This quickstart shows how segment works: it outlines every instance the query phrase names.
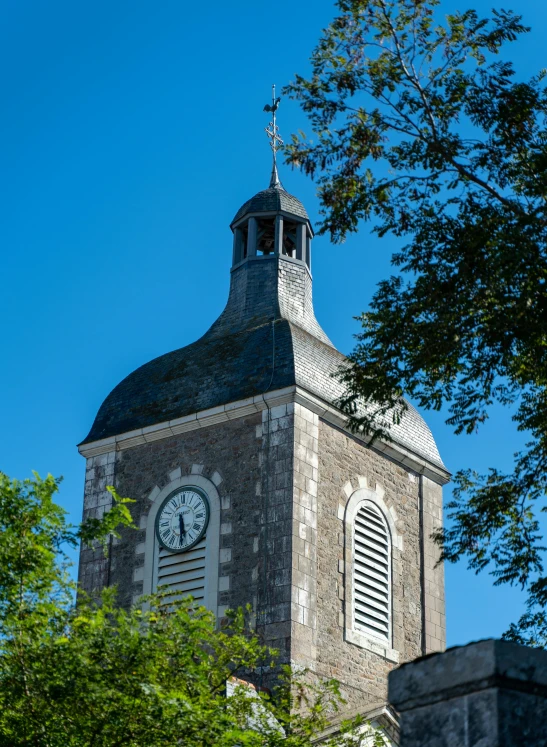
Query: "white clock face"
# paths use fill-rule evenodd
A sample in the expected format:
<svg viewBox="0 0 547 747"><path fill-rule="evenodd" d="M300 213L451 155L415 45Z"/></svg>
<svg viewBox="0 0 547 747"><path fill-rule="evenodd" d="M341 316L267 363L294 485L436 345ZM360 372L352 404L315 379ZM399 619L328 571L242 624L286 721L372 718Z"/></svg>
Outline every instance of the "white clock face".
<svg viewBox="0 0 547 747"><path fill-rule="evenodd" d="M209 517L209 506L206 496L196 488L188 487L179 490L169 496L162 505L156 517L156 531L159 542L166 549L171 552L180 552L188 550L198 542L205 533Z"/></svg>

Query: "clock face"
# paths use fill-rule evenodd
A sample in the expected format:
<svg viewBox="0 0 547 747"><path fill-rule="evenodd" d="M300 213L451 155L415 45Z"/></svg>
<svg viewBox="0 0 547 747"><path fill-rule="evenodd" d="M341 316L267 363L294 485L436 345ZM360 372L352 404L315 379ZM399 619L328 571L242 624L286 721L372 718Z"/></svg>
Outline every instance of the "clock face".
<svg viewBox="0 0 547 747"><path fill-rule="evenodd" d="M209 518L209 505L205 494L199 489L192 487L179 489L166 498L156 516L156 531L158 539L162 547L171 552L182 552L191 548L204 536Z"/></svg>

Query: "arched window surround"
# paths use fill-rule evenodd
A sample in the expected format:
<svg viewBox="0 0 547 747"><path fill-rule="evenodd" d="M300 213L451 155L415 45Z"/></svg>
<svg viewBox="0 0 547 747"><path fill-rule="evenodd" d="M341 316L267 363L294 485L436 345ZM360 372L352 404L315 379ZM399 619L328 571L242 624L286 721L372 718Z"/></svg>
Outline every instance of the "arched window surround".
<svg viewBox="0 0 547 747"><path fill-rule="evenodd" d="M388 507L384 499L385 493L384 489L378 482L373 490L369 485L365 477L358 476L360 487L354 491L350 483L346 488L346 493L349 497L344 512L344 527L345 613L345 640L364 649L374 652L390 661L398 663L400 658L399 652L393 648L393 551L403 551L403 538L396 528L397 515L393 507ZM381 513L386 522L389 534L391 547L390 558L390 597L389 602L390 610L389 641L385 641L372 635L356 626L354 611L354 534L355 520L359 511L367 502L372 503Z"/></svg>
<svg viewBox="0 0 547 747"><path fill-rule="evenodd" d="M171 479L167 485L160 489L156 487L149 496L151 503L146 525L145 551L143 589L143 594L147 595L154 591L158 562L159 546L155 536L155 523L156 515L164 500L170 493L184 486L196 486L205 491L209 500L210 508L210 515L206 535L207 539L206 554L205 585L205 606L216 615L218 615L218 590L221 502L217 488L212 481L200 474L187 474Z"/></svg>

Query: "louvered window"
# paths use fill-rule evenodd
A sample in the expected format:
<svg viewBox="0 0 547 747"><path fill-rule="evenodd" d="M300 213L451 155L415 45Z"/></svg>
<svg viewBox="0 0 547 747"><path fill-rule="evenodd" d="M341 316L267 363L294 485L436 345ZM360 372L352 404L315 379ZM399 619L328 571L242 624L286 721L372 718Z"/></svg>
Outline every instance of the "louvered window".
<svg viewBox="0 0 547 747"><path fill-rule="evenodd" d="M173 597L182 597L191 595L199 605L205 604L206 546L205 536L201 541L190 550L182 553L171 553L163 548L159 548L157 583L157 590L165 592L167 588L171 591L176 592Z"/></svg>
<svg viewBox="0 0 547 747"><path fill-rule="evenodd" d="M384 641L390 641L391 627L391 541L387 524L380 510L371 502L365 501L355 516L354 535L353 611L355 628Z"/></svg>

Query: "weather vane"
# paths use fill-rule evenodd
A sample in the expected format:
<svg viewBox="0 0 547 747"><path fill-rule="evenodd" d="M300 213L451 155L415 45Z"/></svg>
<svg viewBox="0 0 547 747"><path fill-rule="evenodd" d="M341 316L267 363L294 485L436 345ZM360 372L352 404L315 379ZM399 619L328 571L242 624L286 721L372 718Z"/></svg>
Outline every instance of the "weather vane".
<svg viewBox="0 0 547 747"><path fill-rule="evenodd" d="M273 157L273 162L272 173L270 183L270 187L281 186L281 184L278 176L276 159L277 151L285 144L279 134L279 129L276 123L276 114L281 98L275 96L275 83L272 87L272 103L264 105L264 111L272 112L272 119L265 131L269 139Z"/></svg>

